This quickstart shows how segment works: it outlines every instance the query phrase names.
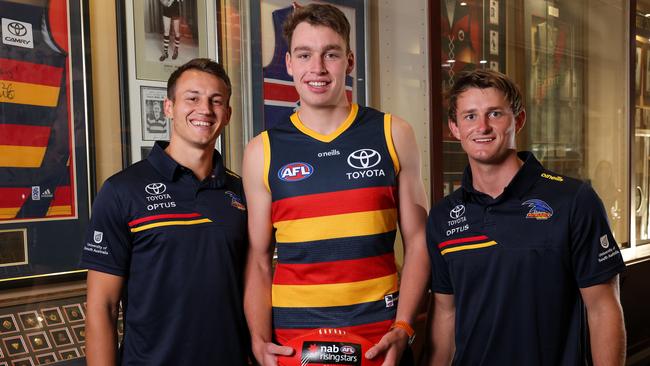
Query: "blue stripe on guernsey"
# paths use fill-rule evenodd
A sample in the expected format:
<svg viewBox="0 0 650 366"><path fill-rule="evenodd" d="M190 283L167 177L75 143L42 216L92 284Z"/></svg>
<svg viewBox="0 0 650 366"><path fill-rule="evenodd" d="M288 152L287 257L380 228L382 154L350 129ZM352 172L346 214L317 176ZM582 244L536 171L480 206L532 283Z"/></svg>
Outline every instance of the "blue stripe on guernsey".
<svg viewBox="0 0 650 366"><path fill-rule="evenodd" d="M317 263L322 262L363 258L392 253L396 234L396 230L385 233L359 237L350 237L308 242L300 243L277 243L278 262L283 263Z"/></svg>
<svg viewBox="0 0 650 366"><path fill-rule="evenodd" d="M312 308L273 308L273 314L274 328L300 328L337 327L352 326L382 321L390 319L394 319L397 306L397 301L393 302L392 307L387 307L386 301L382 299L378 301L345 306L322 307ZM397 299L399 293L393 293L392 298Z"/></svg>

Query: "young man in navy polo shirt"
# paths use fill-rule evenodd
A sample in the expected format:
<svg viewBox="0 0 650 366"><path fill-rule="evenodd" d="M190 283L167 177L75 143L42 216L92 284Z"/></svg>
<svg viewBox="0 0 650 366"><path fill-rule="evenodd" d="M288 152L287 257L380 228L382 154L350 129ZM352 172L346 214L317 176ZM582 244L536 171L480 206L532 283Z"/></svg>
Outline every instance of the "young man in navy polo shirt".
<svg viewBox="0 0 650 366"><path fill-rule="evenodd" d="M427 227L428 248L432 262L432 288L434 292L434 315L432 323L433 354L432 365L576 365L585 365L590 355L595 365L623 365L625 354L625 333L619 295L618 275L625 267L619 250L610 230L602 203L588 184L544 169L530 152L516 152L515 136L523 127L526 117L519 88L504 75L493 71L478 70L460 75L450 91L449 127L453 135L459 140L469 159L461 187L436 205L431 211Z"/></svg>
<svg viewBox="0 0 650 366"><path fill-rule="evenodd" d="M164 108L173 125L170 143L157 142L149 156L107 180L96 198L82 257L82 266L88 269L87 327L87 365L247 365L248 339L242 305L242 273L247 245L246 210L241 179L224 167L220 154L214 149L216 140L229 121L231 114L229 103L231 84L222 66L208 59L195 59L177 69L170 77ZM124 315L124 338L118 355L116 326L120 300Z"/></svg>

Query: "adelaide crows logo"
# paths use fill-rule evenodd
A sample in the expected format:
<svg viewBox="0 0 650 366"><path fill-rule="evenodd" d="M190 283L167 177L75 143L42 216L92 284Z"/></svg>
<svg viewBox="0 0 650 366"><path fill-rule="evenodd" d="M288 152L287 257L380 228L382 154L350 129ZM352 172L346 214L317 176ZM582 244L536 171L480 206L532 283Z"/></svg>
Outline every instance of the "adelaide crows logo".
<svg viewBox="0 0 650 366"><path fill-rule="evenodd" d="M530 209L525 217L527 218L539 220L546 220L550 218L553 214L553 209L545 202L541 200L537 199L530 199L521 204L524 206L528 206Z"/></svg>

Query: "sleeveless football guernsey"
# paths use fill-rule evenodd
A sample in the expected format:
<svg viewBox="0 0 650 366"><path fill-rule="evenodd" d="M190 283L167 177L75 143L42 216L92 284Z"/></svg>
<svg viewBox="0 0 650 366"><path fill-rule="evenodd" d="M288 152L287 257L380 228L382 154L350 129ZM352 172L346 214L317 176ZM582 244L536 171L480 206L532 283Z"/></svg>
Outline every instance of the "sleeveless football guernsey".
<svg viewBox="0 0 650 366"><path fill-rule="evenodd" d="M398 281L393 249L397 223L397 177L399 164L391 136L391 116L378 111L353 104L348 119L331 135L322 135L310 130L301 123L297 113L263 134L265 162L265 182L272 195L272 218L278 255L272 287L273 328L276 340L282 343L313 328L326 327L343 328L376 342L387 332L395 317L398 293Z"/></svg>
<svg viewBox="0 0 650 366"><path fill-rule="evenodd" d="M70 134L68 106L68 97L66 91L66 67L67 53L56 41L51 30L50 8L3 1L1 17L2 27L2 39L0 46L0 166L0 219L27 219L74 215L73 200L74 193L71 187L70 153L72 148Z"/></svg>

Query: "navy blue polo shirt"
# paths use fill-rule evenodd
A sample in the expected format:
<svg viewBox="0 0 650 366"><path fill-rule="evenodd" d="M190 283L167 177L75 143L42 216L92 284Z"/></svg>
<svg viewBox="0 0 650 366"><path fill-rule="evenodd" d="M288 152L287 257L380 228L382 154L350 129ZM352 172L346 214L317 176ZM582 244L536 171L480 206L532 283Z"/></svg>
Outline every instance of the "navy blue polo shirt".
<svg viewBox="0 0 650 366"><path fill-rule="evenodd" d="M123 298L124 320L122 365L246 365L248 337L242 306L242 276L247 246L246 211L241 178L224 168L221 157L215 150L213 175L200 182L189 169L181 166L164 152L165 144L158 141L147 159L135 164L107 180L95 200L82 256L81 267L123 277L126 281Z"/></svg>
<svg viewBox="0 0 650 366"><path fill-rule="evenodd" d="M427 226L427 241L432 264L432 290L438 293L453 294L456 308L454 365L584 365L588 353L586 312L578 289L606 282L625 268L619 249L612 235L602 203L591 187L586 183L545 170L530 152L523 152L518 154L524 164L502 194L495 199L474 189L470 168L466 169L461 187L441 201L431 210Z"/></svg>

